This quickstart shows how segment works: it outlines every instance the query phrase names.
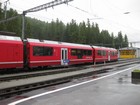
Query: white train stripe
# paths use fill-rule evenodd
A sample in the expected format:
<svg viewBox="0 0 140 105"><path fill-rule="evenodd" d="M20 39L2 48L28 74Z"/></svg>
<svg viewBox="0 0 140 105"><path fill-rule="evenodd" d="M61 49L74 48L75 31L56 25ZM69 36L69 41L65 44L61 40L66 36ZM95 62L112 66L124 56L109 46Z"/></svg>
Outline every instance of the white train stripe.
<svg viewBox="0 0 140 105"><path fill-rule="evenodd" d="M61 62L61 60L44 60L42 61L30 61L30 63L42 63L45 62L43 63L47 62L45 63L50 62ZM77 61L86 60L84 61L89 60L93 60L91 59L70 59L70 61Z"/></svg>
<svg viewBox="0 0 140 105"><path fill-rule="evenodd" d="M104 58L94 58L97 59L109 59L106 57ZM114 59L115 59L115 58L114 57Z"/></svg>
<svg viewBox="0 0 140 105"><path fill-rule="evenodd" d="M20 64L18 63L23 63L23 61L18 61L20 62L0 62L0 64L18 64L16 63Z"/></svg>
<svg viewBox="0 0 140 105"><path fill-rule="evenodd" d="M30 61L30 63L37 63L50 62L61 62L61 60L46 60L44 61ZM19 61L17 62L0 62L0 64L14 64L19 63L17 64L22 63L23 63L23 61ZM93 60L91 59L70 59L70 61L74 61L87 60Z"/></svg>
<svg viewBox="0 0 140 105"><path fill-rule="evenodd" d="M45 62L43 63L47 62L45 63L50 62L61 62L61 60L46 60L44 61L30 61L30 63L42 63Z"/></svg>
<svg viewBox="0 0 140 105"><path fill-rule="evenodd" d="M79 61L86 60L84 61L89 60L94 60L92 59L70 59L70 61Z"/></svg>

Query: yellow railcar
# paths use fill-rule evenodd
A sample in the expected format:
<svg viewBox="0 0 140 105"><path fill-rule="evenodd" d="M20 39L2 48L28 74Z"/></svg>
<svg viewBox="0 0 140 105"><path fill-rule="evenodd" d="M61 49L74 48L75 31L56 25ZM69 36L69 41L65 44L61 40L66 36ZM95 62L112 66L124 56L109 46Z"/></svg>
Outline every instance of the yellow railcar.
<svg viewBox="0 0 140 105"><path fill-rule="evenodd" d="M140 57L140 48L128 47L129 48L125 48L119 49L119 58L124 59L138 58Z"/></svg>
<svg viewBox="0 0 140 105"><path fill-rule="evenodd" d="M120 58L125 59L123 58L127 59L132 58L136 58L136 50L121 50L120 53Z"/></svg>

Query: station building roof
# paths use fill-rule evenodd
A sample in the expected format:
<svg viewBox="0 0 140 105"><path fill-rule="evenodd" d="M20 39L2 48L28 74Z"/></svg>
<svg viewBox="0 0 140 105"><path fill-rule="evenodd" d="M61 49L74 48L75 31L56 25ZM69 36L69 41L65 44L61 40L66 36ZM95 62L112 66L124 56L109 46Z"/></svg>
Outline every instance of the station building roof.
<svg viewBox="0 0 140 105"><path fill-rule="evenodd" d="M140 48L136 47L125 47L123 48L118 49L120 50L140 50Z"/></svg>

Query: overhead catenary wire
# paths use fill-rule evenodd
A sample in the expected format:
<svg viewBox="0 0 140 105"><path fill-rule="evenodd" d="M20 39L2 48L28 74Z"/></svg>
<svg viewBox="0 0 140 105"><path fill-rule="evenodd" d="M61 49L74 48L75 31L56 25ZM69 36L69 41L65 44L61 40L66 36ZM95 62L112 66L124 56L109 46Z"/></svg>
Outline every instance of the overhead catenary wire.
<svg viewBox="0 0 140 105"><path fill-rule="evenodd" d="M113 22L116 24L120 24L119 25L126 28L126 26L125 25L121 25L121 24L112 20L100 17L97 16L97 15L90 13L90 12L80 8L76 6L74 6L70 4L67 4L70 6L78 10L93 16L96 18L92 18L88 20L94 20L98 19L96 20L102 19Z"/></svg>
<svg viewBox="0 0 140 105"><path fill-rule="evenodd" d="M97 15L90 13L90 12L80 8L76 6L74 6L70 4L67 4L70 6L78 10L88 14L94 16L95 17L99 17Z"/></svg>

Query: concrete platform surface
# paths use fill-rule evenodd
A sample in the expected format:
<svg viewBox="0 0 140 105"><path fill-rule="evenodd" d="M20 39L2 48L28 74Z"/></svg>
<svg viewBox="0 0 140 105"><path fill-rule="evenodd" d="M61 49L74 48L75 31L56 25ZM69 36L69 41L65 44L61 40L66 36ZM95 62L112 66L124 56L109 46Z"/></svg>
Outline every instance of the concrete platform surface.
<svg viewBox="0 0 140 105"><path fill-rule="evenodd" d="M128 68L123 70L112 72L98 78L91 79L91 80L80 83L66 87L50 91L44 92L44 93L29 97L25 98L15 102L8 104L9 105L140 105L140 84L133 84L131 81L131 71L135 69L135 68L139 68L140 65L136 65L135 67Z"/></svg>

